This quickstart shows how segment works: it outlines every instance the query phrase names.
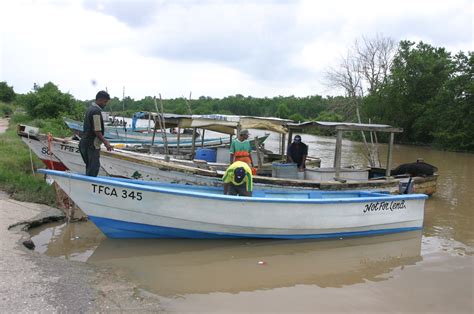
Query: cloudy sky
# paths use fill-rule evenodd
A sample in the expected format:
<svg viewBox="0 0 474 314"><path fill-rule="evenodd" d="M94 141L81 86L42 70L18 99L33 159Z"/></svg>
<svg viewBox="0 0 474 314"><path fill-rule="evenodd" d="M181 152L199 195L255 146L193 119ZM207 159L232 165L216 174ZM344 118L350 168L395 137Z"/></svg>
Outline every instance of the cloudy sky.
<svg viewBox="0 0 474 314"><path fill-rule="evenodd" d="M188 96L191 91L194 98L202 95L216 97L240 94L258 97L285 95L305 96L312 95L337 95L343 92L330 89L324 84L324 74L328 67L335 66L355 40L364 36L370 38L380 34L398 41L402 40L423 41L437 47L443 47L452 52L473 51L473 0L467 0L382 0L374 1L310 0L306 1L286 0L256 0L190 1L130 0L0 0L0 81L5 81L20 93L29 92L35 82L41 85L50 80L79 99L91 99L99 89L107 89L112 95L121 98L124 86L126 95L136 99L161 93L164 98Z"/></svg>

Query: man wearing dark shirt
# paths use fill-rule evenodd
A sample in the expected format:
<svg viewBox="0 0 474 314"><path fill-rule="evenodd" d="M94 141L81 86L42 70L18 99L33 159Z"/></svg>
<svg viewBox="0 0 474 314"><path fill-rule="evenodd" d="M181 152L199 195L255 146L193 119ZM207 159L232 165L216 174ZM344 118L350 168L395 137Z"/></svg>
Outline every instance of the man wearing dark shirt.
<svg viewBox="0 0 474 314"><path fill-rule="evenodd" d="M306 159L308 152L308 146L305 144L301 142L301 136L297 134L294 138L293 143L290 144L287 151L287 161L290 162L296 163L299 170L303 170L305 169L305 165Z"/></svg>
<svg viewBox="0 0 474 314"><path fill-rule="evenodd" d="M86 111L83 128L84 133L79 143L79 149L83 160L86 166L86 176L97 176L100 168L100 147L103 142L108 151L114 150L110 144L104 137L104 124L102 114L102 110L106 105L110 99L110 97L108 93L104 91L99 91L96 96L96 100L89 107Z"/></svg>

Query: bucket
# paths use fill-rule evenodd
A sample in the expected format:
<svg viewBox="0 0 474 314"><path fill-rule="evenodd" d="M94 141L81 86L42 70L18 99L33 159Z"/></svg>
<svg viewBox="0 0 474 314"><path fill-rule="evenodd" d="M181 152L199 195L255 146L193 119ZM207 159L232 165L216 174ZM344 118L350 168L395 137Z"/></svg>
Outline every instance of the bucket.
<svg viewBox="0 0 474 314"><path fill-rule="evenodd" d="M195 159L204 160L208 162L216 162L217 153L215 149L205 148L199 148L201 149L197 149L196 152Z"/></svg>
<svg viewBox="0 0 474 314"><path fill-rule="evenodd" d="M305 178L305 171L298 171L297 174L297 178L300 180L304 180Z"/></svg>
<svg viewBox="0 0 474 314"><path fill-rule="evenodd" d="M297 164L295 163L279 163L275 162L273 163L272 164L272 177L281 178L298 179L298 173Z"/></svg>
<svg viewBox="0 0 474 314"><path fill-rule="evenodd" d="M402 194L412 194L414 191L414 182L411 178L406 181L400 181L399 186L399 193Z"/></svg>

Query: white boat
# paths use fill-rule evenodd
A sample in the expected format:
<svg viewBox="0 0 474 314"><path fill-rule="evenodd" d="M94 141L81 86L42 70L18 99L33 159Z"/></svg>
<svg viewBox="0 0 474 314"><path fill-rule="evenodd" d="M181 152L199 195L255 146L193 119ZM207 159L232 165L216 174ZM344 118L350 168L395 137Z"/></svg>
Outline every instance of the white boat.
<svg viewBox="0 0 474 314"><path fill-rule="evenodd" d="M21 138L22 140L39 159L50 169L56 170L60 170L64 171L69 169L57 158L57 156L52 153L48 146L39 141L37 137L33 136L25 136Z"/></svg>
<svg viewBox="0 0 474 314"><path fill-rule="evenodd" d="M77 141L71 141L55 138L48 139L46 135L39 134L38 128L20 125L17 131L18 134L22 140L31 150L49 169L65 171L68 170L77 173L85 174L85 165L80 154ZM99 171L99 175L103 176L107 175L102 166Z"/></svg>
<svg viewBox="0 0 474 314"><path fill-rule="evenodd" d="M299 239L308 238L328 238L370 235L417 230L423 227L424 206L427 195L417 194L392 195L384 193L361 191L332 192L307 190L283 191L255 190L252 197L244 197L224 195L222 188L169 184L103 177L93 177L52 170L41 169L39 172L50 175L106 236L113 238L237 238L241 237Z"/></svg>

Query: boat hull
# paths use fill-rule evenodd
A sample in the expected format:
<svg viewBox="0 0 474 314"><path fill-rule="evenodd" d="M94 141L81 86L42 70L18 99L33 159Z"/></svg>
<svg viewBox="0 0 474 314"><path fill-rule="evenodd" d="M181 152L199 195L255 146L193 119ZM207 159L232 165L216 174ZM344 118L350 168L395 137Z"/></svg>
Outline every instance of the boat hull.
<svg viewBox="0 0 474 314"><path fill-rule="evenodd" d="M222 195L222 188L190 187L168 188L163 184L104 178L94 178L62 172L43 170L47 174L51 175L64 191L70 191L69 195L73 200L109 238L234 238L238 237L295 239L347 237L389 233L422 229L425 195L394 195L365 192L331 192L299 191L291 194L275 191L254 191L255 197L249 198ZM292 195L299 198L292 200Z"/></svg>
<svg viewBox="0 0 474 314"><path fill-rule="evenodd" d="M255 238L293 239L321 239L377 235L419 230L423 227L400 227L388 229L371 230L338 232L328 233L290 234L275 234L219 232L213 231L201 231L179 228L136 223L99 217L89 216L89 218L108 238L183 238L206 239L216 239Z"/></svg>
<svg viewBox="0 0 474 314"><path fill-rule="evenodd" d="M49 150L48 146L40 141L35 137L26 137L22 136L21 139L31 150L46 166L49 169L62 171L69 170L59 158Z"/></svg>

